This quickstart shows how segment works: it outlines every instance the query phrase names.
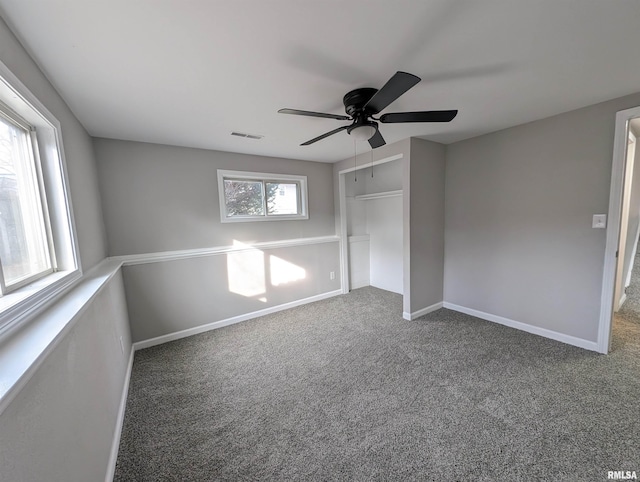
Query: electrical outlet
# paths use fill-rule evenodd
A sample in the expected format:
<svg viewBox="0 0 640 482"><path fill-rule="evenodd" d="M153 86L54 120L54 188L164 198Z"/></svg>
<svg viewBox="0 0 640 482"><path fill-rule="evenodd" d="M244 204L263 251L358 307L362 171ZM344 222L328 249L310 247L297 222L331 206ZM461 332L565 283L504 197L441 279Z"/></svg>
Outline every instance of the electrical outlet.
<svg viewBox="0 0 640 482"><path fill-rule="evenodd" d="M335 273L336 272L332 271L330 273L330 280L335 280Z"/></svg>

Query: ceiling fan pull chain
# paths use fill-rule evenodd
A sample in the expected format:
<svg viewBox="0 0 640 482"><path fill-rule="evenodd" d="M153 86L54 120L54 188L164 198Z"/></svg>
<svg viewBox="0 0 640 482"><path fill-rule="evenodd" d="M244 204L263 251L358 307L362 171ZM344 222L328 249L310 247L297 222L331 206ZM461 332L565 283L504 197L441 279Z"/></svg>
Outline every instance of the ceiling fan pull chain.
<svg viewBox="0 0 640 482"><path fill-rule="evenodd" d="M371 154L371 175L372 179L374 177L373 170L373 149L370 150Z"/></svg>
<svg viewBox="0 0 640 482"><path fill-rule="evenodd" d="M354 182L357 182L357 163L356 159L357 151L356 145L356 141L354 138L354 178Z"/></svg>

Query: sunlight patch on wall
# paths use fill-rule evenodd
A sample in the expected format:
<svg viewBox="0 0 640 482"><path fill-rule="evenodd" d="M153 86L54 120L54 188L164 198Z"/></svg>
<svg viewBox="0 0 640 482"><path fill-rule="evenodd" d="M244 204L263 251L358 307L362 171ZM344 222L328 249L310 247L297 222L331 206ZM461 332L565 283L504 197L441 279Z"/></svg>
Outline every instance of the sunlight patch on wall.
<svg viewBox="0 0 640 482"><path fill-rule="evenodd" d="M228 283L229 291L246 297L252 297L264 294L266 293L264 253L260 250L235 240L233 242L234 248L238 248L240 251L227 253L227 261Z"/></svg>
<svg viewBox="0 0 640 482"><path fill-rule="evenodd" d="M303 268L292 263L272 255L269 257L270 269L270 275L271 285L276 286L293 282L306 278L306 270Z"/></svg>

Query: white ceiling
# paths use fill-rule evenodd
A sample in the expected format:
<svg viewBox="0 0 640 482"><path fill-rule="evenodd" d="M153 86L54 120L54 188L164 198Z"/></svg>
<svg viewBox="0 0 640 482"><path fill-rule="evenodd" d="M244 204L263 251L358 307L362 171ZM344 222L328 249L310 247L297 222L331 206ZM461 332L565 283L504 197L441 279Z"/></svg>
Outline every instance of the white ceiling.
<svg viewBox="0 0 640 482"><path fill-rule="evenodd" d="M347 123L333 120L277 114L277 109L285 107L343 114L342 96L356 87L381 87L398 69L418 75L424 80L384 111L460 109L458 117L448 124L412 124L380 125L387 144L412 136L448 143L640 91L640 72L637 47L640 43L640 2L636 0L429 0L27 0L0 0L0 12L91 135L308 160L331 162L353 156L353 140L344 132L305 148L298 144ZM231 130L265 135L260 141L231 137ZM368 143L358 143L358 151L368 148Z"/></svg>

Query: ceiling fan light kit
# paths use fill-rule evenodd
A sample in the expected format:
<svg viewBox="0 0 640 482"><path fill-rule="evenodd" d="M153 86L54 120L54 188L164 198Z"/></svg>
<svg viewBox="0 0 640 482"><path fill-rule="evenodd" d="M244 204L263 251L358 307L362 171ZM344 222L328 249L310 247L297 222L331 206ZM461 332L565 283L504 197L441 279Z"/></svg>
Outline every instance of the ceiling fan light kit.
<svg viewBox="0 0 640 482"><path fill-rule="evenodd" d="M347 131L355 140L360 141L364 141L368 140L373 137L377 130L377 126L372 122L367 122L366 124L356 125L348 127Z"/></svg>
<svg viewBox="0 0 640 482"><path fill-rule="evenodd" d="M415 75L399 71L379 90L372 88L362 88L351 91L344 96L343 103L348 116L293 109L279 109L279 113L353 121L350 125L340 127L301 144L301 146L307 146L344 130L356 140L368 140L372 148L380 147L386 144L378 128L378 123L437 122L450 122L458 114L457 110L387 113L378 118L373 117L422 80Z"/></svg>

